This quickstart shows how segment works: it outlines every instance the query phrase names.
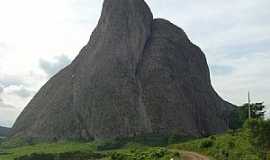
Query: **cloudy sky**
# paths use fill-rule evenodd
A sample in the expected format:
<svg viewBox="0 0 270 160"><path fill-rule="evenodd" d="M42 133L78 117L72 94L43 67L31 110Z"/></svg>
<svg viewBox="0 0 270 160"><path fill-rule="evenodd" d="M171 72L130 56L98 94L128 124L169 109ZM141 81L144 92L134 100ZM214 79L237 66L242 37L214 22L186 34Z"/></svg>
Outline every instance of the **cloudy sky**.
<svg viewBox="0 0 270 160"><path fill-rule="evenodd" d="M54 74L69 63L77 55L79 51L87 42L93 29L96 25L99 17L102 5L101 0L7 0L0 0L0 125L7 126L12 126L16 118L33 96L46 81ZM235 104L240 105L247 101L247 91L251 92L253 102L264 101L266 105L270 103L270 23L269 19L270 15L270 0L239 0L235 1L231 0L207 0L201 1L197 0L147 0L155 17L161 17L169 20L184 29L192 41L196 44L200 46L205 53L210 67L213 85L219 94L225 99Z"/></svg>

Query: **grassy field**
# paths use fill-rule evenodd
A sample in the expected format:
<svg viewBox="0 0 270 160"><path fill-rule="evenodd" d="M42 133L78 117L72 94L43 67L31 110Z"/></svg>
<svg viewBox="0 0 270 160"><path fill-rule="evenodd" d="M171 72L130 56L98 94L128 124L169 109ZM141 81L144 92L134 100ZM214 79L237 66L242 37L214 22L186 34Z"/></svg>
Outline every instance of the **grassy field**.
<svg viewBox="0 0 270 160"><path fill-rule="evenodd" d="M103 158L99 158L103 160L109 159L112 160L149 160L153 159L160 160L165 160L170 159L174 157L175 160L179 159L179 153L170 151L164 147L156 147L159 146L165 146L162 144L155 144L158 142L163 142L163 140L154 138L152 143L148 140L144 141L147 143L139 143L144 140L138 137L136 140L137 142L134 141L129 143L127 140L122 140L114 141L110 140L104 141L82 142L76 142L66 141L50 143L46 143L28 144L24 141L19 139L10 141L4 142L0 145L0 160L13 160L20 157L25 160L23 156L30 156L26 159L32 160L41 159L40 157L58 157L59 160L59 156L66 157L66 155L76 154L76 157L81 156L88 160L88 159L98 156ZM47 160L49 158L43 158Z"/></svg>
<svg viewBox="0 0 270 160"><path fill-rule="evenodd" d="M222 135L218 135L200 139L178 138L174 136L166 137L158 137L152 136L142 137L138 137L131 139L108 141L79 142L63 141L51 143L41 143L43 142L29 144L21 140L14 140L6 142L5 141L0 144L0 160L13 160L16 158L35 153L40 154L53 154L48 156L54 156L61 153L69 154L73 153L80 154L79 153L94 155L93 153L99 153L103 155L101 159L106 160L130 160L128 159L137 160L168 160L173 156L175 160L180 159L178 153L179 150L193 151L211 157L216 160L260 160L259 155L255 148L250 143L245 132L238 131L240 132L230 132Z"/></svg>
<svg viewBox="0 0 270 160"><path fill-rule="evenodd" d="M60 142L58 143L44 143L32 145L28 145L20 147L11 148L7 147L2 147L0 150L0 159L3 160L12 160L15 158L25 155L29 155L33 153L57 153L72 152L79 151L84 152L96 150L93 144L91 143L70 142ZM2 153L1 155L1 151L2 149Z"/></svg>

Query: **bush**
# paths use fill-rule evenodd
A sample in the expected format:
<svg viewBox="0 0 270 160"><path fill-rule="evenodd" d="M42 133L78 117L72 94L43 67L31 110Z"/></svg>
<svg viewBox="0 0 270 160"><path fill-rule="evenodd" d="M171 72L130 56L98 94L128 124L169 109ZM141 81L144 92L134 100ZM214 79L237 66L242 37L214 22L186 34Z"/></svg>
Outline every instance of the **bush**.
<svg viewBox="0 0 270 160"><path fill-rule="evenodd" d="M111 160L126 160L127 159L127 155L114 152L114 153L111 154L110 157Z"/></svg>
<svg viewBox="0 0 270 160"><path fill-rule="evenodd" d="M209 148L213 146L214 144L213 140L207 139L206 139L202 141L201 142L199 147L202 148Z"/></svg>
<svg viewBox="0 0 270 160"><path fill-rule="evenodd" d="M167 160L173 158L179 158L180 156L180 154L178 153L174 153L170 152L166 149L162 148L153 148L155 149L138 150L134 152L130 152L112 153L110 155L110 159L113 160Z"/></svg>
<svg viewBox="0 0 270 160"><path fill-rule="evenodd" d="M168 137L168 144L172 144L177 142L178 138L176 135L172 135Z"/></svg>
<svg viewBox="0 0 270 160"><path fill-rule="evenodd" d="M229 141L228 143L228 147L231 149L233 149L235 147L235 143L233 141Z"/></svg>
<svg viewBox="0 0 270 160"><path fill-rule="evenodd" d="M209 140L216 141L216 137L214 136L210 136L209 138L211 139Z"/></svg>

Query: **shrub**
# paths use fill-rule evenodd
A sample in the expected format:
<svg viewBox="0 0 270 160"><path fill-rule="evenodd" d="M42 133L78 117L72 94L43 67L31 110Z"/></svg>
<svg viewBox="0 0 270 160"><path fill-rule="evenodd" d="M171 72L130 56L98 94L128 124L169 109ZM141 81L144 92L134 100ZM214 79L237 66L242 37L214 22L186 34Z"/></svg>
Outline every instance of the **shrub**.
<svg viewBox="0 0 270 160"><path fill-rule="evenodd" d="M211 139L209 140L216 141L216 137L214 136L210 136L209 138Z"/></svg>
<svg viewBox="0 0 270 160"><path fill-rule="evenodd" d="M231 149L233 149L235 147L235 143L233 141L229 141L228 143L228 147Z"/></svg>
<svg viewBox="0 0 270 160"><path fill-rule="evenodd" d="M168 144L172 144L177 142L178 138L176 135L172 135L168 137Z"/></svg>
<svg viewBox="0 0 270 160"><path fill-rule="evenodd" d="M137 150L134 152L130 152L112 153L110 155L110 159L113 160L167 160L171 158L179 158L180 156L180 154L178 153L174 153L170 152L166 149L162 148L151 148L153 149Z"/></svg>
<svg viewBox="0 0 270 160"><path fill-rule="evenodd" d="M114 153L111 154L110 157L111 160L127 160L127 155L114 152Z"/></svg>
<svg viewBox="0 0 270 160"><path fill-rule="evenodd" d="M207 139L204 140L200 142L200 146L198 147L203 148L209 148L213 146L214 144L213 140Z"/></svg>

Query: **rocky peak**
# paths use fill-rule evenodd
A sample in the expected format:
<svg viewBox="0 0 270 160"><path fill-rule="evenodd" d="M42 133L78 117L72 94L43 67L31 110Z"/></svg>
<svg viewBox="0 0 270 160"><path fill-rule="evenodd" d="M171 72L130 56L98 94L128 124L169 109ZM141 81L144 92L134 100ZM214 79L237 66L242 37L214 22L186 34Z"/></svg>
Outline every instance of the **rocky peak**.
<svg viewBox="0 0 270 160"><path fill-rule="evenodd" d="M73 62L53 77L45 84L21 113L12 129L12 137L27 137L47 139L66 139L70 138L95 139L125 137L129 137L151 133L165 135L172 134L188 136L199 136L223 132L228 128L228 114L232 106L220 98L213 89L211 85L209 71L205 57L200 48L191 43L184 31L166 20L160 19L153 20L152 12L143 0L104 0L102 14L97 26L92 34L89 42L81 51Z"/></svg>

